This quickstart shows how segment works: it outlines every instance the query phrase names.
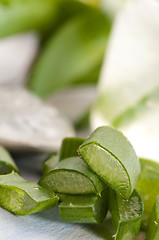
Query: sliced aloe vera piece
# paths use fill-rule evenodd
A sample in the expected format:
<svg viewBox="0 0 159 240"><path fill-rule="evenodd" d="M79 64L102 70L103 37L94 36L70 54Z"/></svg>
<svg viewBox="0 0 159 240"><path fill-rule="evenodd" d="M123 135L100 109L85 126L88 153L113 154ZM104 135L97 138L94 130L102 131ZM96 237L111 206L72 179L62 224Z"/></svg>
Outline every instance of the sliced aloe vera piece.
<svg viewBox="0 0 159 240"><path fill-rule="evenodd" d="M59 198L59 202L63 202L68 196L73 196L75 195L64 194L60 193L56 193L56 194Z"/></svg>
<svg viewBox="0 0 159 240"><path fill-rule="evenodd" d="M15 214L20 215L25 215L30 214L54 207L57 203L58 202L58 198L52 191L52 193L35 183L29 182L25 180L15 172L5 175L1 175L0 178L0 206L5 209Z"/></svg>
<svg viewBox="0 0 159 240"><path fill-rule="evenodd" d="M153 208L150 218L147 230L146 239L149 240L158 240L159 238L159 194L156 199L156 201L153 207Z"/></svg>
<svg viewBox="0 0 159 240"><path fill-rule="evenodd" d="M112 220L114 228L115 233L114 238L116 240L129 240L138 236L139 234L141 223L142 216L144 207L142 198L139 193L135 190L134 190L132 194L128 200L125 200L119 195L112 190L110 190L109 202L112 215Z"/></svg>
<svg viewBox="0 0 159 240"><path fill-rule="evenodd" d="M51 21L53 24L53 20L55 17L56 11L57 9L55 1L48 0L44 1L42 0L38 0L30 1L32 0L22 1L11 1L11 0L6 2L9 5L1 4L0 15L0 37L5 37L9 35L12 35L16 33L23 32L29 30L38 30L42 32L46 32L46 29L49 28Z"/></svg>
<svg viewBox="0 0 159 240"><path fill-rule="evenodd" d="M86 77L90 75L94 69L97 69L102 62L110 30L110 25L109 21L101 12L94 8L88 8L85 12L73 17L63 25L61 27L57 33L53 35L44 49L42 54L39 58L34 68L28 83L30 89L38 95L42 97L48 97L57 91L80 81L81 82L84 78L86 83ZM90 77L88 80L90 81Z"/></svg>
<svg viewBox="0 0 159 240"><path fill-rule="evenodd" d="M0 174L6 174L11 172L14 171L19 173L19 171L14 161L7 150L4 147L0 146Z"/></svg>
<svg viewBox="0 0 159 240"><path fill-rule="evenodd" d="M97 175L90 171L84 162L78 157L72 157L63 160L57 164L55 169L47 173L40 179L39 184L44 187L54 192L68 194L95 194L100 195L101 192L106 188L106 184L101 181L98 177Z"/></svg>
<svg viewBox="0 0 159 240"><path fill-rule="evenodd" d="M142 228L145 229L147 228L148 223L151 212L157 196L159 193L159 171L157 167L156 166L157 163L152 162L152 165L150 161L147 161L148 166L146 164L142 170L139 180L136 186L136 188L140 193L143 198L144 204L144 210L142 222ZM156 167L153 167L154 166Z"/></svg>
<svg viewBox="0 0 159 240"><path fill-rule="evenodd" d="M78 147L83 143L85 139L81 138L73 137L69 137L71 138L64 138L62 142L61 148L60 150L59 161L63 159L75 156L78 156L77 151Z"/></svg>
<svg viewBox="0 0 159 240"><path fill-rule="evenodd" d="M49 156L44 162L43 165L43 174L44 174L54 169L58 162L59 162L59 158L58 154L54 154L54 153L50 155Z"/></svg>
<svg viewBox="0 0 159 240"><path fill-rule="evenodd" d="M81 195L73 196L66 196L63 202L59 205L59 209L60 215L62 219L64 222L73 223L102 223L104 220L106 216L108 208L108 192L106 188L102 193L102 195L100 196L95 195L79 196Z"/></svg>
<svg viewBox="0 0 159 240"><path fill-rule="evenodd" d="M158 162L147 159L144 159L140 158L141 171L142 169L143 171L144 167L148 167L152 169L157 170L159 171L159 163Z"/></svg>
<svg viewBox="0 0 159 240"><path fill-rule="evenodd" d="M140 163L138 158L132 145L123 134L115 129L108 126L103 126L96 129L84 142L78 149L79 154L88 166L105 182L113 189L121 195L125 199L129 198L135 187L140 173Z"/></svg>

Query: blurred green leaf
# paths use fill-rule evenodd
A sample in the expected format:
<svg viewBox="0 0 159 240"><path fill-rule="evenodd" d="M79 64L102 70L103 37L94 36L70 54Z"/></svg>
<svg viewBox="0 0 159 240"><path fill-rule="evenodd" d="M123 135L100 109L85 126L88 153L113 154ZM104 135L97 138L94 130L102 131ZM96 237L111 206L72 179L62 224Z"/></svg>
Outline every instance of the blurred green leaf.
<svg viewBox="0 0 159 240"><path fill-rule="evenodd" d="M156 107L159 102L159 87L156 87L140 99L132 106L127 109L118 116L116 117L112 123L114 127L119 128L117 127L125 126L129 124L133 121L139 116L145 113L150 110L153 105L155 106L156 104Z"/></svg>
<svg viewBox="0 0 159 240"><path fill-rule="evenodd" d="M56 18L52 25L51 25L49 30L43 37L42 41L42 45L44 45L51 35L52 35L63 25L67 23L65 22L71 19L71 18L76 16L76 17L82 13L87 12L89 8L89 5L87 5L78 0L56 0L57 6Z"/></svg>
<svg viewBox="0 0 159 240"><path fill-rule="evenodd" d="M115 99L117 91L114 91L114 87L112 92L110 89L103 93L103 92L99 95L96 104L94 105L94 109L98 109L103 118L103 119L107 119L112 126L116 128L126 127L140 117L147 113L151 111L151 109L157 107L159 102L159 86L155 86L155 87L145 94L143 95L132 104L119 114L116 116L111 117L111 113L114 113L114 108L115 110L114 104L112 108L112 100ZM118 92L120 92L121 88L117 88ZM120 101L124 103L124 100Z"/></svg>
<svg viewBox="0 0 159 240"><path fill-rule="evenodd" d="M90 75L94 69L98 69L103 59L103 58L110 29L110 22L101 12L94 8L90 8L76 17L71 18L68 22L60 28L55 35L53 35L44 49L35 66L29 80L29 88L38 95L42 97L46 97L59 90L73 83L81 81L83 78L87 82L86 76Z"/></svg>
<svg viewBox="0 0 159 240"><path fill-rule="evenodd" d="M61 2L63 4L67 4L67 5L71 3L71 2L75 4L77 3L78 4L82 4L80 3L90 6L99 7L101 0L59 0L59 2Z"/></svg>
<svg viewBox="0 0 159 240"><path fill-rule="evenodd" d="M80 14L85 11L88 11L89 8L90 7L77 0L57 0L58 8L58 14L55 25L56 25L55 28L56 28L60 25L64 23L72 17L77 16L79 14Z"/></svg>
<svg viewBox="0 0 159 240"><path fill-rule="evenodd" d="M36 30L43 31L45 32L50 24L52 24L54 17L55 19L56 11L56 2L52 0L22 0L24 1L18 0L0 0L0 37L6 37L6 36L25 31L30 30Z"/></svg>
<svg viewBox="0 0 159 240"><path fill-rule="evenodd" d="M98 6L100 2L100 0L78 0L86 4L94 6Z"/></svg>
<svg viewBox="0 0 159 240"><path fill-rule="evenodd" d="M90 108L88 109L81 115L79 119L77 119L77 120L74 125L75 125L75 128L76 130L87 129L89 128L90 116Z"/></svg>

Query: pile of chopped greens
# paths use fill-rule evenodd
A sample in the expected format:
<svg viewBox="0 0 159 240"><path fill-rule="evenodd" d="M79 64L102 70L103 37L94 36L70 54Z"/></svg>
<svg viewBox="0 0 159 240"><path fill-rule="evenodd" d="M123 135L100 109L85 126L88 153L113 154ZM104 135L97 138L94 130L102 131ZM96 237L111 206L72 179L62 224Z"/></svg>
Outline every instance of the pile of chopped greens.
<svg viewBox="0 0 159 240"><path fill-rule="evenodd" d="M147 233L147 240L157 240L159 235L159 164L152 161L138 158L133 147L126 137L119 131L114 128L107 126L103 126L96 129L87 139L77 138L65 138L62 143L59 153L53 153L43 162L43 174L38 184L26 181L19 174L19 170L8 152L2 146L0 150L0 206L16 215L26 215L54 207L58 204L59 212L62 220L67 223L84 223L99 224L103 222L107 216L108 211L110 212L114 231L114 238L117 240L128 240L137 237L141 229Z"/></svg>

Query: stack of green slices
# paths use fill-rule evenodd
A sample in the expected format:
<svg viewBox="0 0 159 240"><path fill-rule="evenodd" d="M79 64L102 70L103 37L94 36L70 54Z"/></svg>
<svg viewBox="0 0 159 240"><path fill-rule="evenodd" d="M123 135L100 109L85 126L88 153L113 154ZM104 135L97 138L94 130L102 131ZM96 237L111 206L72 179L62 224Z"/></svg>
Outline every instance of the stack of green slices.
<svg viewBox="0 0 159 240"><path fill-rule="evenodd" d="M0 206L13 213L19 215L24 215L31 214L46 209L51 208L58 204L60 216L64 222L73 223L91 223L100 224L105 220L108 210L110 211L114 230L114 239L119 240L128 240L137 237L141 229L147 232L147 240L159 240L159 164L152 161L138 158L132 145L122 133L111 127L107 126L103 126L96 129L87 139L77 138L65 138L62 143L61 148L58 154L52 153L44 162L43 175L38 184L28 182L21 177L16 166L8 152L4 148L0 148Z"/></svg>

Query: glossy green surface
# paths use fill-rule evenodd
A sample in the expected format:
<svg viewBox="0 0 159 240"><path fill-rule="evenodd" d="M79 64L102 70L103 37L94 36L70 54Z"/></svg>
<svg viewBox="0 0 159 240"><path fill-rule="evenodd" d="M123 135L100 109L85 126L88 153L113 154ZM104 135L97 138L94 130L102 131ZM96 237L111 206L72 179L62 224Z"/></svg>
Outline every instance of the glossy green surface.
<svg viewBox="0 0 159 240"><path fill-rule="evenodd" d="M14 161L9 153L4 147L0 146L0 174L6 174L12 172L12 171L19 172L19 171Z"/></svg>
<svg viewBox="0 0 159 240"><path fill-rule="evenodd" d="M42 97L47 97L59 90L63 88L72 84L81 82L85 83L86 81L95 69L99 69L99 67L102 62L110 29L110 24L108 20L101 12L94 8L88 8L87 6L87 10L80 14L78 14L65 23L51 38L45 47L41 55L36 63L32 73L28 84L30 89L38 95Z"/></svg>
<svg viewBox="0 0 159 240"><path fill-rule="evenodd" d="M159 163L148 159L142 159L141 157L140 162L141 168L143 171L144 167L148 167L152 169L157 170L159 171Z"/></svg>
<svg viewBox="0 0 159 240"><path fill-rule="evenodd" d="M146 230L147 226L151 212L157 196L159 193L159 171L157 167L156 166L157 162L156 164L152 162L151 166L149 161L149 164L144 166L141 173L139 180L136 186L136 188L140 193L143 199L144 203L144 212L142 222L142 228ZM152 166L154 165L155 167Z"/></svg>
<svg viewBox="0 0 159 240"><path fill-rule="evenodd" d="M53 154L55 153L52 154L44 161L43 166L43 174L44 174L54 169L58 162L59 162L59 158L58 154Z"/></svg>
<svg viewBox="0 0 159 240"><path fill-rule="evenodd" d="M106 186L106 184L101 181L98 177L97 175L90 171L84 162L78 157L70 157L72 158L68 158L61 161L57 164L55 169L47 173L40 179L39 184L44 187L54 192L68 194L100 194Z"/></svg>
<svg viewBox="0 0 159 240"><path fill-rule="evenodd" d="M60 147L59 161L63 159L75 156L78 156L77 151L78 147L84 142L84 139L83 138L71 137L69 138L64 138L62 142L61 149Z"/></svg>
<svg viewBox="0 0 159 240"><path fill-rule="evenodd" d="M20 215L25 215L30 214L54 207L57 203L58 201L58 197L53 193L51 193L37 184L35 183L29 182L25 180L15 172L5 175L0 175L0 206L5 209L15 214Z"/></svg>
<svg viewBox="0 0 159 240"><path fill-rule="evenodd" d="M125 200L112 190L110 190L110 195L109 200L110 208L112 215L112 219L115 233L114 238L116 240L129 240L138 236L139 234L141 223L142 216L144 207L142 199L139 193L135 190L133 192L131 196L128 200Z"/></svg>
<svg viewBox="0 0 159 240"><path fill-rule="evenodd" d="M115 129L108 126L103 126L96 129L84 142L79 148L78 151L80 156L91 169L104 181L113 189L121 195L125 199L129 198L135 187L139 177L140 171L140 163L138 158L133 147L126 137L120 132Z"/></svg>
<svg viewBox="0 0 159 240"><path fill-rule="evenodd" d="M65 198L63 202L59 205L59 209L60 215L62 219L64 222L73 223L102 223L104 220L106 216L108 208L108 193L107 188L102 194L101 196L92 195L84 196L69 196Z"/></svg>
<svg viewBox="0 0 159 240"><path fill-rule="evenodd" d="M158 240L159 238L159 194L156 199L156 201L153 208L149 221L148 227L147 230L146 239L149 240Z"/></svg>
<svg viewBox="0 0 159 240"><path fill-rule="evenodd" d="M23 32L29 30L37 30L42 31L46 30L48 26L49 26L51 21L53 22L54 17L56 10L56 6L55 1L49 0L27 0L23 1L7 1L7 5L1 5L0 18L0 37L5 37L9 35L12 35L16 33Z"/></svg>

